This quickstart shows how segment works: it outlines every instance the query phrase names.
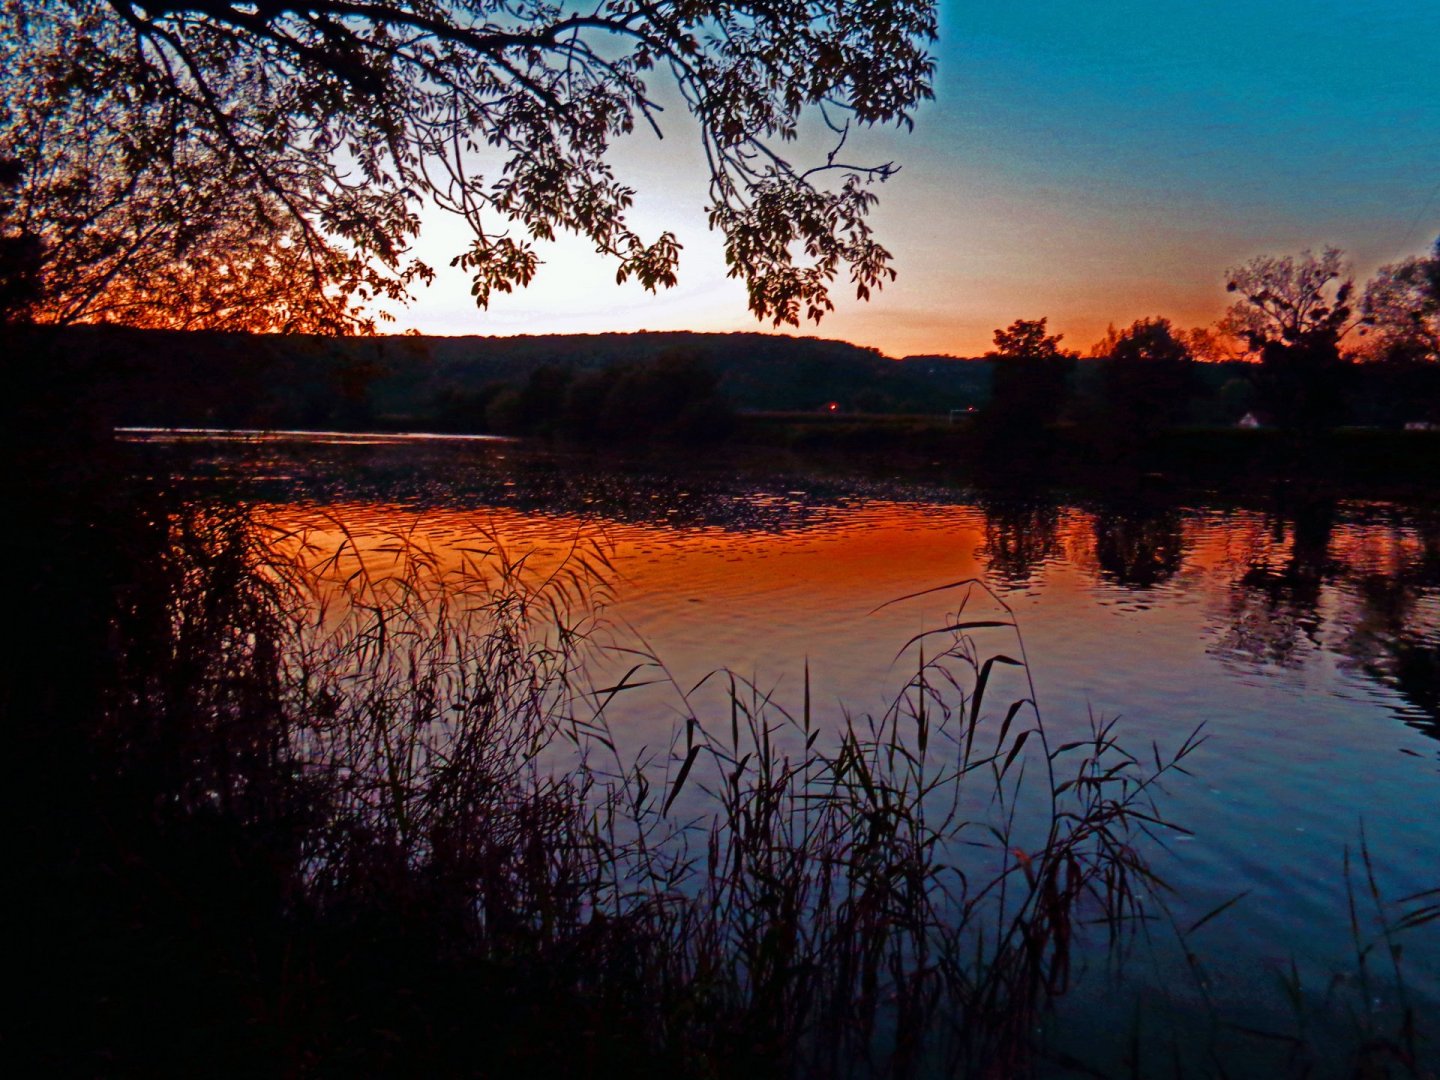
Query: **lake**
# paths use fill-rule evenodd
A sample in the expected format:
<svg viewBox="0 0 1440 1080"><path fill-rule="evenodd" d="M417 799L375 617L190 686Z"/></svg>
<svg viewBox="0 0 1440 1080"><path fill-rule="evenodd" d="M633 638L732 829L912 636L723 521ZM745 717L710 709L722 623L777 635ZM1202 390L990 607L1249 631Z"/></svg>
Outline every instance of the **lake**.
<svg viewBox="0 0 1440 1080"><path fill-rule="evenodd" d="M1176 924L1186 928L1241 892L1246 895L1190 938L1204 968L1197 988L1175 990L1184 962L1163 924L1129 978L1167 995L1173 1015L1205 1007L1271 1031L1288 1022L1283 980L1293 960L1311 997L1369 995L1368 1010L1398 1010L1392 979L1360 991L1343 868L1347 848L1356 864L1363 833L1379 894L1391 902L1440 886L1440 504L1360 498L1288 486L1245 499L1182 491L1155 477L1109 494L968 486L886 471L884 463L819 465L777 455L613 458L494 440L179 435L129 432L146 472L245 499L263 519L320 537L340 523L360 538L405 535L439 552L456 552L483 537L541 562L561 559L578 538L601 544L611 564L604 615L609 640L649 650L668 677L621 702L609 719L628 752L666 747L686 706L679 696L715 668L729 668L791 711L800 709L807 676L815 714L832 722L883 710L916 665L915 636L953 621L969 578L985 582L994 598L972 590L967 612L1012 610L1023 640L1001 627L974 632L981 655L1024 650L1042 715L1059 738L1084 736L1092 716L1120 718L1121 740L1139 756L1174 750L1200 725L1206 740L1165 788L1164 814L1184 827L1145 849L1174 893L1166 900ZM1403 969L1413 1000L1440 1013L1440 951L1434 922L1403 935ZM1066 1025L1105 1024L1106 990L1080 992ZM1359 932L1366 943L1381 930L1368 886L1356 875ZM994 694L1025 692L1016 675ZM690 704L719 708L703 688Z"/></svg>

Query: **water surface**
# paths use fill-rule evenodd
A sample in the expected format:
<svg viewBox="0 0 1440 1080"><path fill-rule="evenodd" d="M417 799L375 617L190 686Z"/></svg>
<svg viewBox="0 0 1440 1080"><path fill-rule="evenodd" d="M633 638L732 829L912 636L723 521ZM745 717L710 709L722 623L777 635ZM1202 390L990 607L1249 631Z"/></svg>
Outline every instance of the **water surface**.
<svg viewBox="0 0 1440 1080"><path fill-rule="evenodd" d="M226 482L270 521L322 535L340 523L358 537L403 534L445 553L499 541L512 554L559 560L580 537L602 543L613 568L605 614L617 641L645 643L674 682L636 695L610 718L629 748L666 746L681 705L677 694L719 666L737 671L788 708L799 708L807 669L816 713L832 722L885 708L915 665L915 650L896 657L907 640L954 617L967 578L982 579L1016 615L1024 641L990 630L976 638L982 652L1025 650L1046 724L1062 738L1085 733L1092 716L1119 716L1125 742L1139 754L1175 748L1200 724L1208 739L1166 791L1166 813L1190 830L1149 851L1174 891L1167 903L1182 926L1245 890L1246 898L1195 935L1206 951L1206 992L1262 1017L1284 1012L1279 977L1293 958L1315 988L1353 980L1356 953L1347 917L1343 857L1365 838L1382 895L1394 899L1440 886L1440 507L1282 488L1266 499L1235 500L1179 492L1157 481L1109 495L962 488L921 480L763 460L606 460L502 443L167 439L135 434L153 469L201 483ZM1440 955L1433 923L1406 938L1405 970L1418 999L1440 1005ZM1363 936L1379 931L1371 908L1361 908ZM1173 955L1153 978L1173 983ZM1397 1008L1382 989L1372 1006Z"/></svg>

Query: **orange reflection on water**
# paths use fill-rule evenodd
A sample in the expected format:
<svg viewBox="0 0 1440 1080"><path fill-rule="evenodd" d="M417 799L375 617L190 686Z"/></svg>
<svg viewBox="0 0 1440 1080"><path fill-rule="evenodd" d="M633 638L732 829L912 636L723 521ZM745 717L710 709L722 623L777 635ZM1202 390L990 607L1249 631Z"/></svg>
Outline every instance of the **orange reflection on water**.
<svg viewBox="0 0 1440 1080"><path fill-rule="evenodd" d="M623 523L505 509L457 510L370 503L318 506L274 504L256 508L288 555L300 552L334 584L352 580L361 569L373 582L420 571L451 582L497 581L503 566L517 567L532 584L584 559L600 581L591 598L602 605L612 638L652 650L678 684L688 687L716 668L728 667L767 686L781 682L798 694L807 667L817 700L844 700L862 710L881 707L905 683L914 661L895 659L902 644L918 633L941 626L963 601L963 590L949 588L892 605L891 601L979 575L985 542L984 518L972 508L877 503L841 512L799 528L744 532L716 527L674 528L660 524ZM977 596L971 603L992 612L993 604Z"/></svg>
<svg viewBox="0 0 1440 1080"><path fill-rule="evenodd" d="M1174 505L1148 507L985 501L965 505L869 500L829 506L810 504L764 528L742 512L720 524L671 525L664 495L632 520L504 507L462 509L365 502L266 506L261 511L287 550L324 569L337 602L341 585L356 580L421 579L489 590L511 571L533 584L559 579L575 612L599 609L605 639L649 650L682 688L718 668L730 668L795 705L808 670L815 700L867 712L886 705L918 663L918 648L900 657L905 642L948 623L967 596L954 583L982 577L1018 610L1020 626L1042 657L1036 676L1043 685L1078 687L1101 708L1134 708L1135 673L1192 664L1198 686L1214 661L1269 678L1327 654L1389 680L1395 641L1429 641L1440 615L1421 571L1437 563L1434 534L1388 520L1387 509L1321 502L1277 514L1245 509L1190 511ZM987 629L976 643L982 654L1014 650L1013 634ZM990 614L997 605L977 594L969 601ZM928 656L943 640L926 638Z"/></svg>

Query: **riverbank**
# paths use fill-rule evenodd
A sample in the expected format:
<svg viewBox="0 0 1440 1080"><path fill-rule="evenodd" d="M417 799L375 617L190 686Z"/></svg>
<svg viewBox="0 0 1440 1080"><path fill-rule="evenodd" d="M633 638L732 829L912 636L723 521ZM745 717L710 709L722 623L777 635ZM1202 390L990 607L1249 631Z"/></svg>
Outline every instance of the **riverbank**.
<svg viewBox="0 0 1440 1080"><path fill-rule="evenodd" d="M1304 439L1280 430L1209 426L1181 427L1156 432L1140 439L1114 437L1111 432L1072 425L1056 425L1016 438L997 438L968 416L954 419L779 413L757 413L741 416L733 442L750 447L770 447L864 463L867 459L915 471L938 470L972 483L1036 481L1059 486L1102 487L1158 481L1175 487L1230 491L1271 490L1278 484L1328 485L1339 491L1362 489L1366 494L1440 495L1440 431L1411 431L1345 427Z"/></svg>

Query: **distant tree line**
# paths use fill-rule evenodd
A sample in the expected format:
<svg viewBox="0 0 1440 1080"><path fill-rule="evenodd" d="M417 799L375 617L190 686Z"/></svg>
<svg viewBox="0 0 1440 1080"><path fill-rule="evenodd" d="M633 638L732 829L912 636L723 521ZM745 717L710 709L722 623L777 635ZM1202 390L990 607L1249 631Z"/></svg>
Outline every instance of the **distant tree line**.
<svg viewBox="0 0 1440 1080"><path fill-rule="evenodd" d="M1157 315L1109 331L1081 357L1043 319L1019 319L995 333L995 347L981 359L923 356L896 361L847 342L764 334L660 333L441 338L279 335L78 327L58 331L61 354L81 357L67 375L44 363L21 371L26 379L53 383L57 400L86 389L119 424L421 429L554 435L572 439L713 438L732 428L726 414L747 411L970 417L981 435L1004 450L1043 442L1056 424L1091 432L1094 447L1125 450L1177 426L1252 423L1309 435L1343 424L1389 426L1440 423L1440 247L1382 269L1362 291L1354 287L1339 251L1255 259L1225 275L1235 302L1216 326L1186 330ZM22 305L33 284L33 252L22 236L9 236L0 251L0 301Z"/></svg>
<svg viewBox="0 0 1440 1080"><path fill-rule="evenodd" d="M859 413L940 414L983 405L989 396L990 364L929 358L898 362L872 349L832 340L757 333L706 334L685 332L487 337L264 335L202 331L186 332L107 326L77 326L54 331L58 350L75 361L67 386L55 386L57 396L78 392L81 384L102 397L116 424L468 431L580 431L583 425L556 422L553 414L512 408L514 396L533 398L542 386L563 386L565 393L618 379L605 370L653 369L666 354L689 355L691 363L708 369L723 406L734 411L821 412L836 402L843 416ZM33 377L53 381L55 373L37 366ZM633 377L619 393L629 395Z"/></svg>
<svg viewBox="0 0 1440 1080"><path fill-rule="evenodd" d="M519 382L493 382L474 394L451 396L437 416L445 426L504 434L556 436L572 440L614 443L645 441L715 442L731 434L735 412L718 391L718 377L698 354L673 349L648 362L616 364L588 372L557 365L540 366Z"/></svg>
<svg viewBox="0 0 1440 1080"><path fill-rule="evenodd" d="M1047 319L1018 320L994 333L995 348L985 356L994 364L993 395L979 422L986 436L1011 445L1038 437L1048 426L1064 420L1106 431L1116 444L1145 438L1164 428L1188 422L1247 422L1309 435L1343 424L1440 423L1440 242L1430 254L1383 267L1360 293L1339 249L1255 259L1226 273L1226 287L1237 299L1214 327L1182 331L1164 317L1142 318L1121 331L1113 327L1089 351L1087 363L1047 331Z"/></svg>

